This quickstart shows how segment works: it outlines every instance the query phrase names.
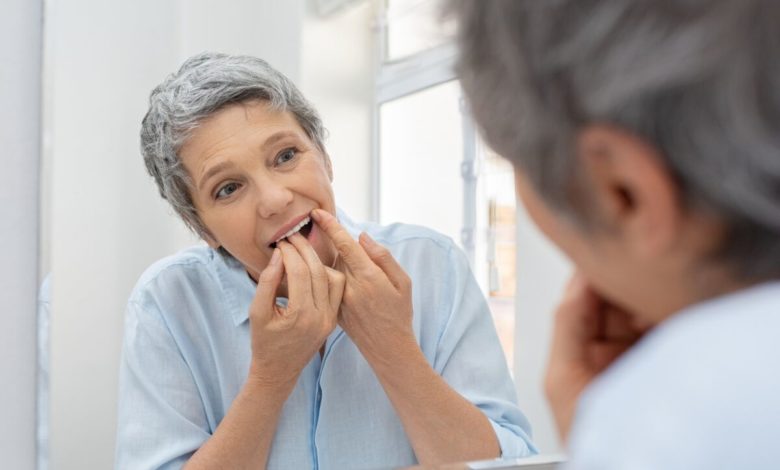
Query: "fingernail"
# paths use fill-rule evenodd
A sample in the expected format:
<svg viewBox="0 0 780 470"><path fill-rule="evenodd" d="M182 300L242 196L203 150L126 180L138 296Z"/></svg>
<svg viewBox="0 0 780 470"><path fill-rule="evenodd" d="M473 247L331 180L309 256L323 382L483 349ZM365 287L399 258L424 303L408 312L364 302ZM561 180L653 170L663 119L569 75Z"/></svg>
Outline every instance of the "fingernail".
<svg viewBox="0 0 780 470"><path fill-rule="evenodd" d="M279 248L275 248L272 255L271 259L269 263L272 266L276 266L279 262L279 261L281 257Z"/></svg>
<svg viewBox="0 0 780 470"><path fill-rule="evenodd" d="M311 212L311 216L317 221L320 221L322 217L322 216L320 213L319 209L316 209Z"/></svg>

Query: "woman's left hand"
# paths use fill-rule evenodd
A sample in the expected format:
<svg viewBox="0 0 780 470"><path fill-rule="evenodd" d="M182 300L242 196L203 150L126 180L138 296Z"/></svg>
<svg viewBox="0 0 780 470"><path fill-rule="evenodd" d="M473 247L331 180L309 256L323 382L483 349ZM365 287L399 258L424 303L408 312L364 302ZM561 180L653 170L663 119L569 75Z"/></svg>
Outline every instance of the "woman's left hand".
<svg viewBox="0 0 780 470"><path fill-rule="evenodd" d="M357 243L332 214L319 209L312 212L313 218L331 240L339 253L337 268L346 275L346 284L342 300L339 323L370 363L389 359L387 352L398 351L411 344L416 342L412 327L412 284L410 278L388 250L362 232Z"/></svg>
<svg viewBox="0 0 780 470"><path fill-rule="evenodd" d="M494 458L500 456L500 447L494 430L485 414L456 391L433 369L417 343L412 326L413 310L411 280L388 250L363 233L357 243L332 215L316 209L312 214L314 219L332 241L339 253L339 269L347 276L343 294L339 322L371 366L402 423L418 461L424 465L437 465L447 462Z"/></svg>

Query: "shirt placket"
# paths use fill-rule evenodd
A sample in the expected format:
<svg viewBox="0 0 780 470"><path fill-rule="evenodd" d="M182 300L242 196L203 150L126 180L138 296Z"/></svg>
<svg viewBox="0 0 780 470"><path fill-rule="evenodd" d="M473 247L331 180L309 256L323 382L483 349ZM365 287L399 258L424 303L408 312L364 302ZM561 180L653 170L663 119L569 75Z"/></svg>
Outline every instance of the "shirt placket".
<svg viewBox="0 0 780 470"><path fill-rule="evenodd" d="M313 405L311 433L311 438L310 440L312 448L311 450L312 454L313 468L319 470L319 451L316 440L322 396L322 388L321 381L326 364L332 352L334 347L340 338L344 335L344 331L339 328L339 331L331 335L326 343L326 347L317 373L316 384Z"/></svg>

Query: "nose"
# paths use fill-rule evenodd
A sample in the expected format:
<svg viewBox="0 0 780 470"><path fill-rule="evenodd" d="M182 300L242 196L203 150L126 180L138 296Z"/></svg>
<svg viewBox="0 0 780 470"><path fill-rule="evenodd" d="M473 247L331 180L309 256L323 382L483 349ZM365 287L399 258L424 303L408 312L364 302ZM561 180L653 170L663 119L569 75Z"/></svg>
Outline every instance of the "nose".
<svg viewBox="0 0 780 470"><path fill-rule="evenodd" d="M256 206L257 214L262 218L266 219L283 212L288 207L293 200L293 192L282 182L277 181L272 178L263 178L262 181L256 181Z"/></svg>

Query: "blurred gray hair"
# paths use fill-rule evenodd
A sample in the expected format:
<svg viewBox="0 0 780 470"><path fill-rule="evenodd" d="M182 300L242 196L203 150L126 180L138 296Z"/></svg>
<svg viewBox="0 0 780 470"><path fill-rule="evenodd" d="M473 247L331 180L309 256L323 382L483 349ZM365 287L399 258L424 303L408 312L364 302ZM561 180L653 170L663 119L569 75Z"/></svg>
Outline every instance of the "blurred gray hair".
<svg viewBox="0 0 780 470"><path fill-rule="evenodd" d="M238 56L216 53L201 53L186 60L178 71L167 78L151 92L148 111L143 119L141 131L141 149L148 172L153 176L162 197L168 201L187 226L203 238L211 235L196 212L191 195L192 181L178 156L178 152L199 124L228 105L258 100L268 102L273 109L290 111L315 145L325 154L324 142L325 130L317 112L290 80L261 59L248 56Z"/></svg>
<svg viewBox="0 0 780 470"><path fill-rule="evenodd" d="M578 129L595 122L613 124L634 133L657 147L678 183L687 207L716 216L728 228L727 240L716 255L745 280L780 277L780 1L771 0L454 0L448 9L458 17L461 55L458 67L462 85L483 135L491 146L524 172L542 197L563 215L582 223L587 218L581 206L573 144Z"/></svg>

